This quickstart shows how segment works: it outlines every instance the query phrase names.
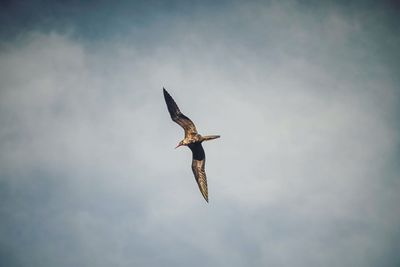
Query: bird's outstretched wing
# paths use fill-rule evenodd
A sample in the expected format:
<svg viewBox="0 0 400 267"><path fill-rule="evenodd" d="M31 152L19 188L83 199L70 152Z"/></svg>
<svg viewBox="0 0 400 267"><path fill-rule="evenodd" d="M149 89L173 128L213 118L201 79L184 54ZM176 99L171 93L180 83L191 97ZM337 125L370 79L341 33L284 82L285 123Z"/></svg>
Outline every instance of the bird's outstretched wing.
<svg viewBox="0 0 400 267"><path fill-rule="evenodd" d="M183 114L182 114L173 98L171 97L164 87L163 90L165 101L167 105L168 110L173 121L180 125L184 130L185 132L185 137L186 137L193 134L197 134L197 131L195 126L193 122L187 117Z"/></svg>
<svg viewBox="0 0 400 267"><path fill-rule="evenodd" d="M193 156L192 163L192 170L201 193L206 201L208 202L208 192L206 175L205 170L205 153L201 143L194 143L190 145L189 146L189 147L192 151Z"/></svg>

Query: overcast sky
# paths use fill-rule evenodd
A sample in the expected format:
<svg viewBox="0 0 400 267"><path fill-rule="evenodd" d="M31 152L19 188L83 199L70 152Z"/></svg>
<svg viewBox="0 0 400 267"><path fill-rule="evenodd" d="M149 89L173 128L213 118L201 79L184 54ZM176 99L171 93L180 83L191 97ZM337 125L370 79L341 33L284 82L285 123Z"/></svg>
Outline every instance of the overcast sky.
<svg viewBox="0 0 400 267"><path fill-rule="evenodd" d="M2 0L0 9L0 265L45 267L98 266L378 266L400 266L400 126L399 122L400 78L400 8L394 1L295 1L282 1L193 1L87 1L85 5L79 1L24 1L17 3ZM201 134L220 134L222 138L205 143L210 204L204 201L195 182L191 169L191 152L188 148L173 149L183 137L183 130L170 120L162 94L163 85L170 92L184 113L194 121Z"/></svg>

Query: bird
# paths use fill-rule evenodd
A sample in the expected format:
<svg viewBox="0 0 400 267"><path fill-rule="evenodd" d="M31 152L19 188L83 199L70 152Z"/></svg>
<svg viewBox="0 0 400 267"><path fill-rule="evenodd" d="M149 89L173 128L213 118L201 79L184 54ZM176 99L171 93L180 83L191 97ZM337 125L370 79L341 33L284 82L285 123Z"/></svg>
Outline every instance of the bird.
<svg viewBox="0 0 400 267"><path fill-rule="evenodd" d="M220 138L220 135L209 135L203 136L198 133L195 124L186 116L182 113L174 100L163 86L163 93L164 97L171 119L179 125L184 129L184 139L179 142L176 148L183 146L189 147L192 152L192 170L200 191L202 195L208 204L208 193L207 180L205 170L205 153L202 144L203 141L207 141L215 139Z"/></svg>

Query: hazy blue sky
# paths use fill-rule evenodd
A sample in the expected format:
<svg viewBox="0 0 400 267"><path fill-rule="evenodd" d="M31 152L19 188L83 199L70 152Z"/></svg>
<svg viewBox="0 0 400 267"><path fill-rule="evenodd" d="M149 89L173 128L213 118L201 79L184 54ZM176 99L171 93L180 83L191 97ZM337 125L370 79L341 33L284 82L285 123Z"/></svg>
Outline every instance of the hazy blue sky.
<svg viewBox="0 0 400 267"><path fill-rule="evenodd" d="M70 267L75 266L353 266L400 266L400 127L399 123L400 91L400 6L392 1L294 1L275 1L155 1L62 1L1 1L0 9L0 266ZM193 120L202 134L220 134L222 138L205 144L210 203L206 203L199 192L191 170L191 154L189 148L173 149L183 136L183 131L170 120L162 94L163 85L167 88L185 114Z"/></svg>

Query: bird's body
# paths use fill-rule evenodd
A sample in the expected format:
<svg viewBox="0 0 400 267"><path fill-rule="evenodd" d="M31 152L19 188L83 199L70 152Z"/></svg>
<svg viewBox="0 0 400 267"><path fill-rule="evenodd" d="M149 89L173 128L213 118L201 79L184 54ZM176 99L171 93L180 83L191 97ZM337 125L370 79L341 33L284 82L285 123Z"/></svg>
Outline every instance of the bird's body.
<svg viewBox="0 0 400 267"><path fill-rule="evenodd" d="M188 146L191 150L193 155L192 164L192 169L197 183L199 187L200 191L207 202L208 202L208 192L206 175L205 170L205 153L201 143L204 141L215 139L221 137L218 135L213 135L203 136L198 133L196 128L193 122L189 118L182 114L177 105L173 99L165 89L163 88L164 97L172 120L178 124L184 129L185 133L185 138L178 143L177 147L184 146Z"/></svg>

